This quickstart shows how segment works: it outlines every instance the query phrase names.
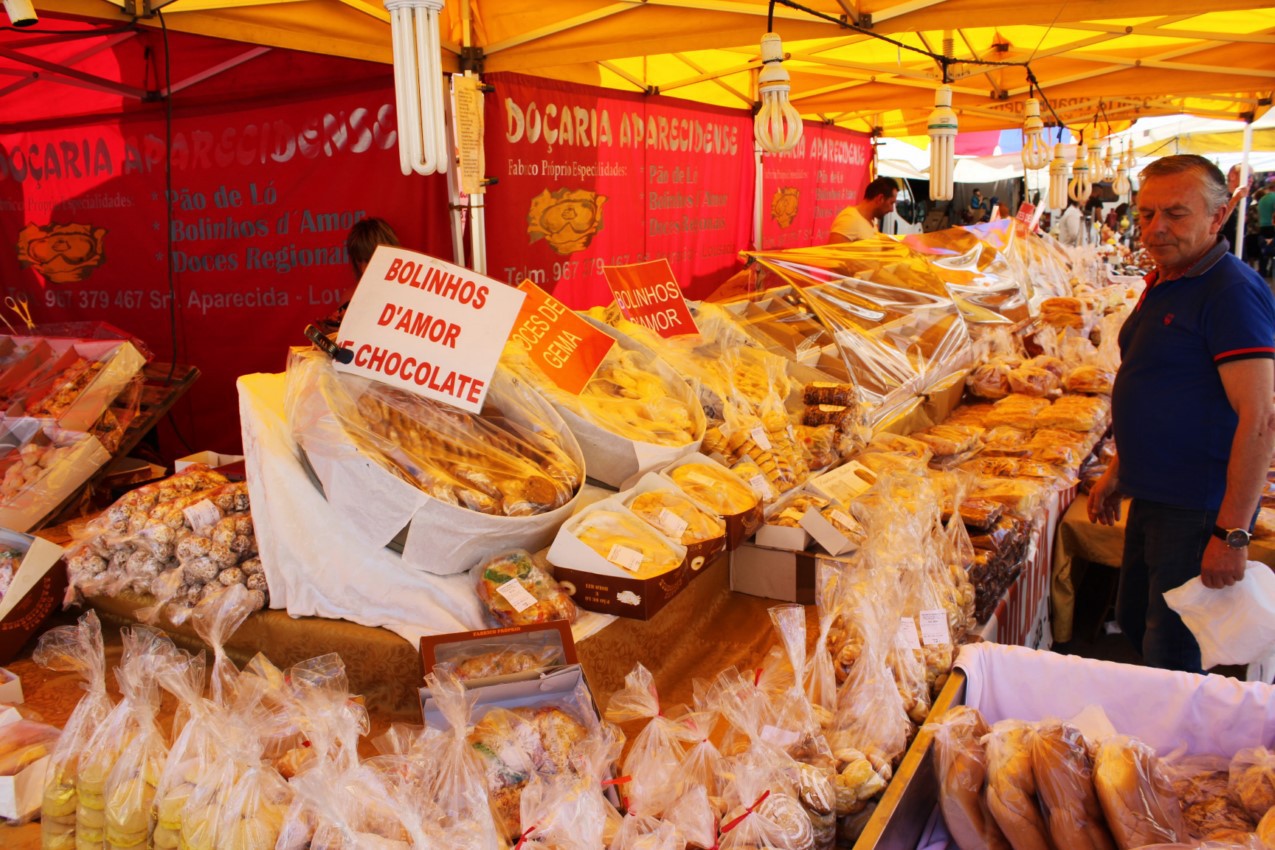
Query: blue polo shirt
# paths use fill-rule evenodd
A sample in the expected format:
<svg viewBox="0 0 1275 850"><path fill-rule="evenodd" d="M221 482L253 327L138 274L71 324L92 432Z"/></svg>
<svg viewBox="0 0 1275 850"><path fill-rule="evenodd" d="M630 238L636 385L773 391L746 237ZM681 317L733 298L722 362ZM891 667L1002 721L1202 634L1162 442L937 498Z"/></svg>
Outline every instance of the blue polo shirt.
<svg viewBox="0 0 1275 850"><path fill-rule="evenodd" d="M1120 466L1119 488L1130 496L1189 509L1212 510L1219 508L1225 491L1227 462L1238 419L1228 400L1218 372L1219 364L1247 358L1275 359L1275 306L1269 286L1250 268L1229 253L1229 244L1223 239L1183 277L1158 283L1152 280L1139 303L1121 329L1119 339L1122 361L1113 388L1113 425Z"/></svg>

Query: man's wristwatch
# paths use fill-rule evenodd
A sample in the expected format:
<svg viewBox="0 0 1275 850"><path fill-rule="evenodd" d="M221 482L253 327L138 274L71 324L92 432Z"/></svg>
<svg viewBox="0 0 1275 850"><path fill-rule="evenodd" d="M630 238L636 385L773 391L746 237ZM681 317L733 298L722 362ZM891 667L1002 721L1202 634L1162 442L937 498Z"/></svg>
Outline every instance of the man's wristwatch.
<svg viewBox="0 0 1275 850"><path fill-rule="evenodd" d="M1234 549L1243 549L1247 547L1251 540L1251 533L1243 528L1225 529L1215 524L1212 531L1213 536L1225 542L1228 547Z"/></svg>

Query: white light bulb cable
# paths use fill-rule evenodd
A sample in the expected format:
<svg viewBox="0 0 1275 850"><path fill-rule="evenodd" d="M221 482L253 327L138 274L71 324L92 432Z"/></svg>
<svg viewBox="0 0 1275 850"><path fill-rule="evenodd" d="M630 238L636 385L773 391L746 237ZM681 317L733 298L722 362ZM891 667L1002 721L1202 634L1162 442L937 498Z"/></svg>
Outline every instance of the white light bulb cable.
<svg viewBox="0 0 1275 850"><path fill-rule="evenodd" d="M936 89L935 106L928 119L928 133L930 137L930 199L936 201L950 201L953 196L954 172L954 143L958 130L957 117L951 106L951 87L945 84Z"/></svg>
<svg viewBox="0 0 1275 850"><path fill-rule="evenodd" d="M1024 168L1030 170L1041 169L1049 164L1050 148L1044 137L1044 125L1040 115L1040 104L1036 98L1028 98L1025 107L1025 117L1023 127L1023 148L1021 154Z"/></svg>
<svg viewBox="0 0 1275 850"><path fill-rule="evenodd" d="M390 12L401 172L406 176L415 173L424 175L447 172L451 156L446 131L443 101L443 80L438 15L443 7L443 0L384 0L385 9Z"/></svg>
<svg viewBox="0 0 1275 850"><path fill-rule="evenodd" d="M790 103L790 77L783 65L783 50L780 35L769 31L761 38L761 52L762 66L758 79L760 106L754 121L755 139L766 153L776 154L791 150L800 142L803 132L803 123L800 114Z"/></svg>
<svg viewBox="0 0 1275 850"><path fill-rule="evenodd" d="M1083 206L1090 198L1092 191L1092 180L1089 167L1089 156L1088 147L1082 137L1077 150L1077 155L1073 167L1073 175L1067 189L1068 197Z"/></svg>
<svg viewBox="0 0 1275 850"><path fill-rule="evenodd" d="M1050 209L1063 209L1067 206L1068 190L1068 165L1063 155L1063 143L1059 142L1054 145L1054 155L1049 167L1050 180L1048 205Z"/></svg>

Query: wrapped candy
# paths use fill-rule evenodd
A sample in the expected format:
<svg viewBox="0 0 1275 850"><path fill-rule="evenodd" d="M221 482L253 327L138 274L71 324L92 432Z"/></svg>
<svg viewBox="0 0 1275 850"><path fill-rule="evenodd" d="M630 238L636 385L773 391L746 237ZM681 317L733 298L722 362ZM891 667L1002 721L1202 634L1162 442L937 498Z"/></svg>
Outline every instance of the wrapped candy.
<svg viewBox="0 0 1275 850"><path fill-rule="evenodd" d="M72 674L80 678L85 691L68 718L61 736L51 752L45 778L41 811L41 838L43 850L71 850L75 845L76 812L78 804L77 783L80 764L85 758L88 745L96 730L112 711L112 704L106 688L106 668L100 624L96 613L90 610L80 617L76 625L55 627L41 636L33 655L35 662L52 670Z"/></svg>

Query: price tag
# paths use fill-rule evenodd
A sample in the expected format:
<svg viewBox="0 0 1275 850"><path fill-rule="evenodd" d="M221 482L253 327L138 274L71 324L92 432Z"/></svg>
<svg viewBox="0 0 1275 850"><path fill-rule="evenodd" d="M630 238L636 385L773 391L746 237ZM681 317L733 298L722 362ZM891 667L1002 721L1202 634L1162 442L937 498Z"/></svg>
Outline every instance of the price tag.
<svg viewBox="0 0 1275 850"><path fill-rule="evenodd" d="M911 617L901 617L896 636L896 646L902 647L906 649L919 650L922 648L920 638L918 634L915 622Z"/></svg>
<svg viewBox="0 0 1275 850"><path fill-rule="evenodd" d="M563 391L578 395L592 378L615 342L613 338L596 328L529 280L524 280L518 287L526 296L510 336L510 341L519 344L528 354L537 367Z"/></svg>
<svg viewBox="0 0 1275 850"><path fill-rule="evenodd" d="M628 320L644 326L665 338L699 333L696 325L666 258L649 262L620 266L603 266L603 273L621 311Z"/></svg>
<svg viewBox="0 0 1275 850"><path fill-rule="evenodd" d="M709 475L696 471L687 472L685 477L689 481L705 486L712 487L720 486L722 482Z"/></svg>
<svg viewBox="0 0 1275 850"><path fill-rule="evenodd" d="M187 522L195 533L201 533L210 528L222 519L224 515L220 509L207 498L182 510Z"/></svg>
<svg viewBox="0 0 1275 850"><path fill-rule="evenodd" d="M758 447L764 451L772 451L772 446L768 435L762 426L756 426L749 432L753 441Z"/></svg>
<svg viewBox="0 0 1275 850"><path fill-rule="evenodd" d="M662 508L658 516L658 522L662 530L670 537L676 540L679 540L688 527L688 522L684 519L666 508Z"/></svg>
<svg viewBox="0 0 1275 850"><path fill-rule="evenodd" d="M946 611L942 609L922 610L919 615L922 641L926 646L952 644Z"/></svg>
<svg viewBox="0 0 1275 850"><path fill-rule="evenodd" d="M497 592L508 601L515 611L520 613L535 605L537 600L518 579L514 578L496 587Z"/></svg>
<svg viewBox="0 0 1275 850"><path fill-rule="evenodd" d="M768 481L763 474L759 473L748 479L748 484L753 491L764 500L768 501L773 498L773 491L770 486Z"/></svg>
<svg viewBox="0 0 1275 850"><path fill-rule="evenodd" d="M638 571L641 567L644 557L640 551L620 544L613 544L607 556L607 560L619 566L632 572Z"/></svg>

